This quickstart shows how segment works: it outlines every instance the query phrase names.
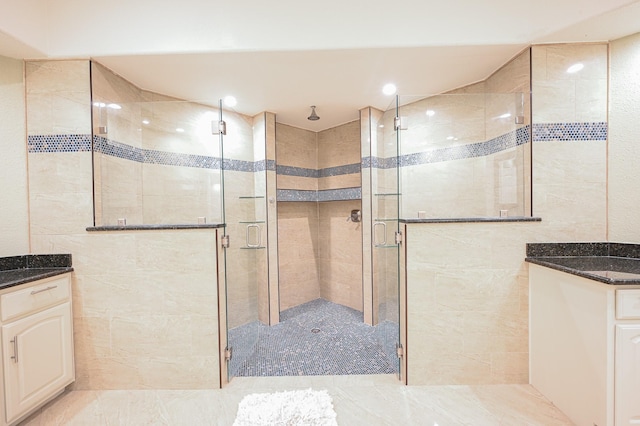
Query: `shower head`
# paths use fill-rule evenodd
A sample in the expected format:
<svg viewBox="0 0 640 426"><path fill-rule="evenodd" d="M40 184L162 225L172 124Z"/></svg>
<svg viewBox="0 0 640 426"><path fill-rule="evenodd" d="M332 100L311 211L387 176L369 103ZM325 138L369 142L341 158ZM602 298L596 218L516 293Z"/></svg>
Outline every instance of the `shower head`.
<svg viewBox="0 0 640 426"><path fill-rule="evenodd" d="M311 113L309 117L307 117L308 120L315 121L320 119L321 118L317 115L315 110L316 106L311 106Z"/></svg>

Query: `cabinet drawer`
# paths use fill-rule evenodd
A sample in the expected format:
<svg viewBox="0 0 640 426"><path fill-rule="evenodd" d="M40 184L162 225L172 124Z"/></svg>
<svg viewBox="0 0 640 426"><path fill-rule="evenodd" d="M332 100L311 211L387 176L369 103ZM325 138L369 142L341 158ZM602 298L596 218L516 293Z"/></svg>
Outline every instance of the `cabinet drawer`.
<svg viewBox="0 0 640 426"><path fill-rule="evenodd" d="M616 319L640 319L640 289L620 289L616 291Z"/></svg>
<svg viewBox="0 0 640 426"><path fill-rule="evenodd" d="M4 294L0 296L0 317L3 322L41 309L70 299L70 275L66 274L42 280L36 282L37 284L11 292Z"/></svg>

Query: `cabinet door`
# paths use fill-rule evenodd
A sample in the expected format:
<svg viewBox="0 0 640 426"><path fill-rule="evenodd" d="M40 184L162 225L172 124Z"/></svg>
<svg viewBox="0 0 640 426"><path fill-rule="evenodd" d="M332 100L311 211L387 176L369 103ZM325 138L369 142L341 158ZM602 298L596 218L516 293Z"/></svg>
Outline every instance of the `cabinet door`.
<svg viewBox="0 0 640 426"><path fill-rule="evenodd" d="M640 424L640 324L635 324L631 325L616 325L615 373L615 426L637 425Z"/></svg>
<svg viewBox="0 0 640 426"><path fill-rule="evenodd" d="M2 326L3 361L5 376L6 420L10 423L69 384L74 378L73 351L70 304L68 302Z"/></svg>

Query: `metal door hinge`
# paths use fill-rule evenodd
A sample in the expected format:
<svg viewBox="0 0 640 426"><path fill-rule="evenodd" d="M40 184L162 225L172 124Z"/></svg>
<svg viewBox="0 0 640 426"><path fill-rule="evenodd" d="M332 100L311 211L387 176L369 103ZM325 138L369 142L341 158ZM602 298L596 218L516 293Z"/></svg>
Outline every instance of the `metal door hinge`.
<svg viewBox="0 0 640 426"><path fill-rule="evenodd" d="M408 128L406 125L406 117L397 116L395 117L394 118L394 129L395 131L400 130L407 130Z"/></svg>
<svg viewBox="0 0 640 426"><path fill-rule="evenodd" d="M226 135L226 122L222 120L218 121L212 121L212 134L215 135L220 135L218 134Z"/></svg>
<svg viewBox="0 0 640 426"><path fill-rule="evenodd" d="M402 233L401 231L397 231L396 233L395 231L395 244L401 244L402 242Z"/></svg>
<svg viewBox="0 0 640 426"><path fill-rule="evenodd" d="M401 343L396 343L396 353L398 358L402 358L404 355L404 351L403 347Z"/></svg>
<svg viewBox="0 0 640 426"><path fill-rule="evenodd" d="M232 356L232 347L226 347L224 351L224 357L227 362L231 360Z"/></svg>
<svg viewBox="0 0 640 426"><path fill-rule="evenodd" d="M229 248L230 241L229 236L229 235L225 235L221 236L221 244L223 248Z"/></svg>

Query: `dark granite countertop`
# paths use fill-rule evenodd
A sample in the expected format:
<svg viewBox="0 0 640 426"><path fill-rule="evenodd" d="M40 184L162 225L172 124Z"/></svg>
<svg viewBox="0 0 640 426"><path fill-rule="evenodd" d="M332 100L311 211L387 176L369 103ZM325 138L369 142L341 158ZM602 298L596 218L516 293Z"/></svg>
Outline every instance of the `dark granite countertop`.
<svg viewBox="0 0 640 426"><path fill-rule="evenodd" d="M398 221L401 223L415 224L418 223L476 223L499 222L540 222L542 218L536 217L513 216L509 217L481 217L459 218L427 218L423 219L413 218L403 218Z"/></svg>
<svg viewBox="0 0 640 426"><path fill-rule="evenodd" d="M11 287L73 271L71 254L53 254L51 255L27 255L7 257L0 258L0 289Z"/></svg>
<svg viewBox="0 0 640 426"><path fill-rule="evenodd" d="M115 225L87 227L86 230L90 232L105 231L130 231L153 230L173 230L196 229L211 229L222 228L226 225L223 223L209 223L205 224L171 224L149 225L127 225L123 226Z"/></svg>
<svg viewBox="0 0 640 426"><path fill-rule="evenodd" d="M640 285L640 245L616 243L595 242L593 243L553 243L527 244L527 256L525 260L529 262L611 285Z"/></svg>

